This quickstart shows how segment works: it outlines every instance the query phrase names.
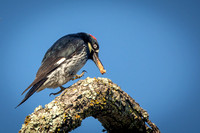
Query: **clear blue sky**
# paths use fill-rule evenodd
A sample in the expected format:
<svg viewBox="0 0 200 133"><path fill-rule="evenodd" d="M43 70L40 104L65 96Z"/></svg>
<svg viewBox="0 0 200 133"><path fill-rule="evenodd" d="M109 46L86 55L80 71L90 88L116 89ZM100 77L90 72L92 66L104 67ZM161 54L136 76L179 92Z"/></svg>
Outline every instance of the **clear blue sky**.
<svg viewBox="0 0 200 133"><path fill-rule="evenodd" d="M89 1L71 1L67 0L51 1L46 0L38 1L33 0L28 2L24 0L16 1L0 0L0 51L1 63L0 67L1 73L1 78L0 82L1 88L1 94L0 98L1 104L0 115L1 113L0 128L0 132L17 132L20 128L26 116L33 112L34 108L40 105L44 106L56 97L53 96L49 97L50 93L59 91L59 89L53 90L47 89L39 93L34 94L30 99L17 109L13 108L24 98L20 95L26 87L33 81L42 59L47 49L58 39L66 34L79 32L83 31L94 35L97 39L100 45L100 57L107 71L103 77L109 78L120 86L126 92L138 102L150 114L150 118L160 129L164 133L178 133L199 132L200 106L200 37L200 13L199 2L191 0L185 1L160 1L156 0L146 1L130 1L132 0L110 1L102 0L97 2L93 0ZM71 133L88 132L95 132L100 133L103 128L98 120L91 118L87 118L82 124L82 126ZM87 70L86 75L82 78L91 77L102 77L98 69L92 61L88 61L82 70ZM66 87L74 82L69 82Z"/></svg>

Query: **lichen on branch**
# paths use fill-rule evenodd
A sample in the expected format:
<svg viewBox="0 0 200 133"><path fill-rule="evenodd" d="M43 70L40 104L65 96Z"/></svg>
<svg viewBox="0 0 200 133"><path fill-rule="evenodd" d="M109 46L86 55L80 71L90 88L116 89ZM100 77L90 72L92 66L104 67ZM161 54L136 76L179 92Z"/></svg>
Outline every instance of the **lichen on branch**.
<svg viewBox="0 0 200 133"><path fill-rule="evenodd" d="M90 116L92 116L100 121L107 132L111 133L130 132L138 133L136 132L153 133L158 133L160 132L156 125L149 120L149 116L147 112L139 106L139 104L120 88L117 84L113 83L110 79L104 78L89 78L89 77L84 80L80 80L76 83L71 86L64 91L50 103L46 104L44 108L41 105L36 108L33 113L25 118L25 122L19 132L23 133L28 132L46 132L50 133L57 132L69 132L74 129L81 125L82 120Z"/></svg>

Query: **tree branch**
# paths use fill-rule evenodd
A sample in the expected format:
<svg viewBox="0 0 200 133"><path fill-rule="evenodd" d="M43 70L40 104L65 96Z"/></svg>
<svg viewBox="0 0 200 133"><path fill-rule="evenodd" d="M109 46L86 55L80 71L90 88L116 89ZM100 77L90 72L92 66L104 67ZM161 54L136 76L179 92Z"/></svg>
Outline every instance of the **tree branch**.
<svg viewBox="0 0 200 133"><path fill-rule="evenodd" d="M33 113L27 116L23 125L19 132L64 132L68 132L76 128L81 125L82 120L90 116L92 116L100 121L107 132L110 133L132 132L136 133L140 132L149 133L158 133L160 132L156 125L149 120L149 116L147 112L143 109L126 93L117 85L110 80L106 78L89 78L89 77L84 80L81 80L71 86L64 91L63 91L61 95L57 97L43 108L41 105L36 108Z"/></svg>

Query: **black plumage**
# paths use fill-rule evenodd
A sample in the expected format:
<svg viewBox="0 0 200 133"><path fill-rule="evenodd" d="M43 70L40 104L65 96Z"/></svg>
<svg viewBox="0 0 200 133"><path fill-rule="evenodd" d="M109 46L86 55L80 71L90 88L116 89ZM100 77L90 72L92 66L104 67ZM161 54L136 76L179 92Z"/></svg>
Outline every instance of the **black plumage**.
<svg viewBox="0 0 200 133"><path fill-rule="evenodd" d="M63 37L58 40L49 48L44 57L42 61L42 63L36 75L35 79L22 94L23 94L28 90L29 90L25 97L17 107L23 103L32 95L36 92L38 92L46 88L54 88L61 87L61 89L63 89L62 85L73 79L77 72L84 66L88 59L92 59L98 67L100 71L102 74L106 72L101 62L98 57L99 47L98 43L95 37L89 34L85 33L79 33L75 34L70 34Z"/></svg>

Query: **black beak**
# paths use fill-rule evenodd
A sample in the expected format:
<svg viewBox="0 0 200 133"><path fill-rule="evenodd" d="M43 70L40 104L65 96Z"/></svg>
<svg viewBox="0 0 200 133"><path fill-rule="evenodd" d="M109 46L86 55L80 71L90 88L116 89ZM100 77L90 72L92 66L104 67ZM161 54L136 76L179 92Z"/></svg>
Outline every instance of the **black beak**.
<svg viewBox="0 0 200 133"><path fill-rule="evenodd" d="M98 56L98 53L94 52L92 58L95 63L99 69L101 73L102 74L106 73L106 71L103 66Z"/></svg>

